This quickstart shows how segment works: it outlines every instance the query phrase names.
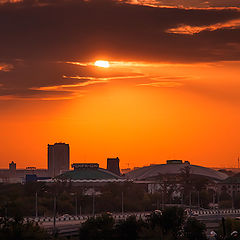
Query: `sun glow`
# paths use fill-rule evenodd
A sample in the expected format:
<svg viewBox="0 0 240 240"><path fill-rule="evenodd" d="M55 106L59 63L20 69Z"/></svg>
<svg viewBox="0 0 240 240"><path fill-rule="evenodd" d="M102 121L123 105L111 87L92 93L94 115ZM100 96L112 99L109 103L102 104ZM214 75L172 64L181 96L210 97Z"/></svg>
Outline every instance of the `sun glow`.
<svg viewBox="0 0 240 240"><path fill-rule="evenodd" d="M98 60L93 64L96 66L105 68L109 68L109 62L104 60Z"/></svg>

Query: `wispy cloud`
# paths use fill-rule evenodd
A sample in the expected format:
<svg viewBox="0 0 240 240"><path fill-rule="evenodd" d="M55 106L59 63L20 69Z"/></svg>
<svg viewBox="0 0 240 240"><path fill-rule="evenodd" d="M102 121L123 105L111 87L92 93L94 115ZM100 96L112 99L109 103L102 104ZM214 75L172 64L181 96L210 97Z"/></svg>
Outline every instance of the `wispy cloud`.
<svg viewBox="0 0 240 240"><path fill-rule="evenodd" d="M40 87L35 88L31 88L32 90L49 91L47 90L57 91L63 89L71 88L84 87L95 84L106 83L107 83L112 80L131 79L142 78L146 76L140 75L121 76L115 77L91 77L73 76L69 76L63 75L62 77L66 79L76 79L81 80L81 82L74 84L66 84L50 86Z"/></svg>
<svg viewBox="0 0 240 240"><path fill-rule="evenodd" d="M69 100L79 97L83 96L78 94L77 96L72 96L66 97L62 96L56 97L51 96L47 97L35 97L37 96L31 97L18 96L12 95L0 96L0 100L19 100L17 101L21 100L24 101L28 100L35 101L54 101L65 100Z"/></svg>
<svg viewBox="0 0 240 240"><path fill-rule="evenodd" d="M94 62L76 62L68 61L64 63L71 64L81 66L93 66L94 64ZM58 62L61 63L63 62Z"/></svg>
<svg viewBox="0 0 240 240"><path fill-rule="evenodd" d="M182 25L179 26L175 28L168 29L166 32L170 33L179 34L184 34L191 35L199 33L203 31L214 31L220 29L235 29L240 28L240 19L234 19L236 20L231 20L226 22L209 25L200 26Z"/></svg>
<svg viewBox="0 0 240 240"><path fill-rule="evenodd" d="M0 71L7 72L11 71L13 69L13 65L9 64L3 63L0 62Z"/></svg>
<svg viewBox="0 0 240 240"><path fill-rule="evenodd" d="M137 84L137 86L146 86L150 87L167 88L174 88L183 86L186 82L186 81L191 79L191 80L195 79L195 77L187 76L151 76L153 77L148 78L150 82Z"/></svg>
<svg viewBox="0 0 240 240"><path fill-rule="evenodd" d="M239 1L237 0L224 1L220 0L210 0L206 1L194 0L180 0L182 1L176 0L119 0L117 1L127 3L129 4L147 6L161 8L165 7L170 8L172 7L175 8L196 9L218 9L235 8L239 8L240 6Z"/></svg>
<svg viewBox="0 0 240 240"><path fill-rule="evenodd" d="M153 82L147 83L137 84L137 86L147 86L151 87L166 88L173 88L180 87L184 85L182 82L170 81L159 81L157 82Z"/></svg>
<svg viewBox="0 0 240 240"><path fill-rule="evenodd" d="M118 68L116 69L123 68L134 68L136 69L142 67L140 68L148 67L155 68L171 66L188 66L190 67L194 64L180 63L176 63L160 62L156 62L132 61L111 61L110 59L109 63L110 69L113 68ZM94 63L95 62L77 62L69 61L63 63L71 64L79 66L86 66L84 67L91 66L95 66ZM196 63L201 65L204 63ZM130 75L129 77L131 77Z"/></svg>
<svg viewBox="0 0 240 240"><path fill-rule="evenodd" d="M0 4L11 3L15 3L22 2L22 0L0 0Z"/></svg>

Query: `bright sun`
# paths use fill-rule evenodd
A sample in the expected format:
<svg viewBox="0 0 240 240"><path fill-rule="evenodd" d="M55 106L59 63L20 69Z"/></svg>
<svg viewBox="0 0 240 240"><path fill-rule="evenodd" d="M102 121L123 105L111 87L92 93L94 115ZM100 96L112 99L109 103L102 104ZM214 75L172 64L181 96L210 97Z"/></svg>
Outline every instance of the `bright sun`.
<svg viewBox="0 0 240 240"><path fill-rule="evenodd" d="M98 60L93 64L96 66L105 68L109 68L109 62L107 61L102 60Z"/></svg>

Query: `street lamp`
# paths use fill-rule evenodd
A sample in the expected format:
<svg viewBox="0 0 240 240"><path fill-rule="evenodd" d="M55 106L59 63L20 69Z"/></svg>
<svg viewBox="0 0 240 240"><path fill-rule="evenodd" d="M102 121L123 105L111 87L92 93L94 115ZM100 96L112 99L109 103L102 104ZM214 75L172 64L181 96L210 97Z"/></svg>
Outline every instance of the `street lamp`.
<svg viewBox="0 0 240 240"><path fill-rule="evenodd" d="M121 202L122 212L122 216L124 212L124 205L123 192L121 194Z"/></svg>
<svg viewBox="0 0 240 240"><path fill-rule="evenodd" d="M53 232L55 236L56 230L56 195L54 195L54 199L53 212L54 216L53 223Z"/></svg>
<svg viewBox="0 0 240 240"><path fill-rule="evenodd" d="M93 188L92 197L92 215L95 216L95 197L94 190Z"/></svg>
<svg viewBox="0 0 240 240"><path fill-rule="evenodd" d="M37 219L38 215L38 194L36 191L35 196L35 216Z"/></svg>
<svg viewBox="0 0 240 240"><path fill-rule="evenodd" d="M200 192L198 190L197 194L198 198L198 208L200 208Z"/></svg>
<svg viewBox="0 0 240 240"><path fill-rule="evenodd" d="M8 202L6 202L5 205L5 218L8 218Z"/></svg>
<svg viewBox="0 0 240 240"><path fill-rule="evenodd" d="M77 217L78 213L78 202L77 199L78 201L77 196L77 192L75 195L75 214Z"/></svg>
<svg viewBox="0 0 240 240"><path fill-rule="evenodd" d="M78 203L77 194L78 193L70 193L70 195L75 196L75 214L77 217L78 213L78 206L77 201Z"/></svg>

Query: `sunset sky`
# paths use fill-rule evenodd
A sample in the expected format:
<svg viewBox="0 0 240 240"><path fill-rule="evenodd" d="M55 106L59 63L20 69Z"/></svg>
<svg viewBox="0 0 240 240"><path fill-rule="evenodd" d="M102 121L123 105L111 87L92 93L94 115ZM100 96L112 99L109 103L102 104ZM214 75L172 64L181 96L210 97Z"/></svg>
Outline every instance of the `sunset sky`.
<svg viewBox="0 0 240 240"><path fill-rule="evenodd" d="M152 163L164 163L168 159L178 159L187 160L194 164L212 167L237 167L237 159L240 154L240 0L212 0L206 1L192 0L42 0L0 0L0 168L7 168L10 161L16 161L18 169L33 166L44 169L47 165L47 144L58 142L70 143L71 162L98 162L101 167L106 167L106 157L120 157L120 168L148 165ZM94 66L96 60L108 61L109 67Z"/></svg>

